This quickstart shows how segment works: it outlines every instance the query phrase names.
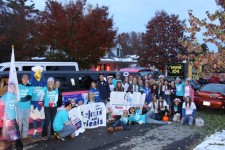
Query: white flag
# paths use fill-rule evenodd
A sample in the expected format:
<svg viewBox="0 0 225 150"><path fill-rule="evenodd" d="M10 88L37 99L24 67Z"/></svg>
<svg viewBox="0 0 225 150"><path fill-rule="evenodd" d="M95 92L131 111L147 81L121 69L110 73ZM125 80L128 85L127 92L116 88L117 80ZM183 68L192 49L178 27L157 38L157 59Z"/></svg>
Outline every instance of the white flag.
<svg viewBox="0 0 225 150"><path fill-rule="evenodd" d="M12 46L11 62L10 65L9 80L8 82L10 86L10 84L11 83L12 85L12 82L15 86L15 93L17 97L17 101L21 100L20 99L19 91L18 82L16 69L15 64L15 57L14 50L14 46ZM11 89L9 89L10 87L9 85L8 87L8 91Z"/></svg>

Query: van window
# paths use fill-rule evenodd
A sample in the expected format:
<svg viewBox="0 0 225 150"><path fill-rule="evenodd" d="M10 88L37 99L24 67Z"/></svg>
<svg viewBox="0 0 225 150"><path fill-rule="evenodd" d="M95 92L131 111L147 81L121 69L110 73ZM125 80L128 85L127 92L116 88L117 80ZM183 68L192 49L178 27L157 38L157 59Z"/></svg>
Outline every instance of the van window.
<svg viewBox="0 0 225 150"><path fill-rule="evenodd" d="M90 89L90 85L92 81L97 81L98 77L98 75L79 75L78 77L79 81L79 85L81 89L85 90L89 90Z"/></svg>
<svg viewBox="0 0 225 150"><path fill-rule="evenodd" d="M31 71L31 68L34 66L23 66L22 69L24 71Z"/></svg>
<svg viewBox="0 0 225 150"><path fill-rule="evenodd" d="M75 66L46 66L46 71L76 71L76 70Z"/></svg>
<svg viewBox="0 0 225 150"><path fill-rule="evenodd" d="M8 87L8 78L4 77L2 79L1 77L0 84L0 96L2 96L6 91L7 93Z"/></svg>
<svg viewBox="0 0 225 150"><path fill-rule="evenodd" d="M6 68L2 71L10 71L10 67ZM16 69L17 72L19 70L17 66Z"/></svg>
<svg viewBox="0 0 225 150"><path fill-rule="evenodd" d="M56 81L60 81L60 86L61 84L60 89L63 91L67 91L72 90L70 88L70 84L69 83L71 82L67 82L67 79L65 74L45 74L46 82L48 78L49 77L53 77L55 81L56 83Z"/></svg>

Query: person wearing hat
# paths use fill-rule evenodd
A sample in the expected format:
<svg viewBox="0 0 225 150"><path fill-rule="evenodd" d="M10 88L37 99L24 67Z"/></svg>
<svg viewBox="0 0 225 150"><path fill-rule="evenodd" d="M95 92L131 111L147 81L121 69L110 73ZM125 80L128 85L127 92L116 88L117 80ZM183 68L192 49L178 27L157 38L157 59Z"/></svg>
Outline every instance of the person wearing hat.
<svg viewBox="0 0 225 150"><path fill-rule="evenodd" d="M102 102L106 105L108 98L109 100L110 94L110 90L108 82L104 80L104 74L100 74L99 77L99 81L97 83L99 91L100 96L101 98L101 102Z"/></svg>
<svg viewBox="0 0 225 150"><path fill-rule="evenodd" d="M75 136L75 130L76 130L74 126L73 126L69 120L69 116L68 112L73 106L73 104L69 101L65 103L65 106L60 109L59 110L56 114L55 118L53 122L54 134L57 139L64 141L66 139L64 139L65 137L70 135L71 138L74 138Z"/></svg>
<svg viewBox="0 0 225 150"><path fill-rule="evenodd" d="M175 84L176 90L176 97L180 99L181 101L182 104L184 100L184 88L185 84L182 82L181 81L181 80L178 76L175 81L177 83Z"/></svg>
<svg viewBox="0 0 225 150"><path fill-rule="evenodd" d="M163 83L164 83L164 76L162 75L159 76L159 81Z"/></svg>
<svg viewBox="0 0 225 150"><path fill-rule="evenodd" d="M174 105L172 109L172 113L173 121L176 122L180 122L181 117L181 113L182 109L181 100L177 98L175 98L174 101Z"/></svg>
<svg viewBox="0 0 225 150"><path fill-rule="evenodd" d="M43 89L44 109L45 117L45 121L44 126L42 132L42 138L43 140L47 140L48 138L48 131L50 123L51 121L50 133L52 137L54 135L53 124L54 119L57 111L58 91L58 90L54 85L54 79L53 77L49 77L47 80L47 87L44 87Z"/></svg>
<svg viewBox="0 0 225 150"><path fill-rule="evenodd" d="M116 87L117 81L121 81L122 82L120 74L120 72L117 72L116 74L116 78L113 79L112 82L114 86L115 87Z"/></svg>

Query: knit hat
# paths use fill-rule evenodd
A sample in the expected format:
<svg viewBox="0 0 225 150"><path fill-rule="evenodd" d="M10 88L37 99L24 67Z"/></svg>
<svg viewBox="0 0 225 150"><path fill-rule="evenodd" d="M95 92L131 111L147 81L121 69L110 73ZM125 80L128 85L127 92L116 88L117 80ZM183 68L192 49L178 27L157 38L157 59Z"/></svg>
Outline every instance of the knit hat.
<svg viewBox="0 0 225 150"><path fill-rule="evenodd" d="M182 80L178 77L177 76L176 81L180 81Z"/></svg>
<svg viewBox="0 0 225 150"><path fill-rule="evenodd" d="M47 82L51 82L50 81L54 82L54 78L53 77L49 77L47 80Z"/></svg>

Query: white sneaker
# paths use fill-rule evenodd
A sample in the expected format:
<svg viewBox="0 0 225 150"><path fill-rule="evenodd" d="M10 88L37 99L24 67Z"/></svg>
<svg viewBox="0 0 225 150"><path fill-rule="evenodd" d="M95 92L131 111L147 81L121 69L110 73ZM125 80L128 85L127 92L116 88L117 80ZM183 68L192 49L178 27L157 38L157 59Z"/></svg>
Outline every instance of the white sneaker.
<svg viewBox="0 0 225 150"><path fill-rule="evenodd" d="M168 124L172 124L172 122L170 121L168 121Z"/></svg>

